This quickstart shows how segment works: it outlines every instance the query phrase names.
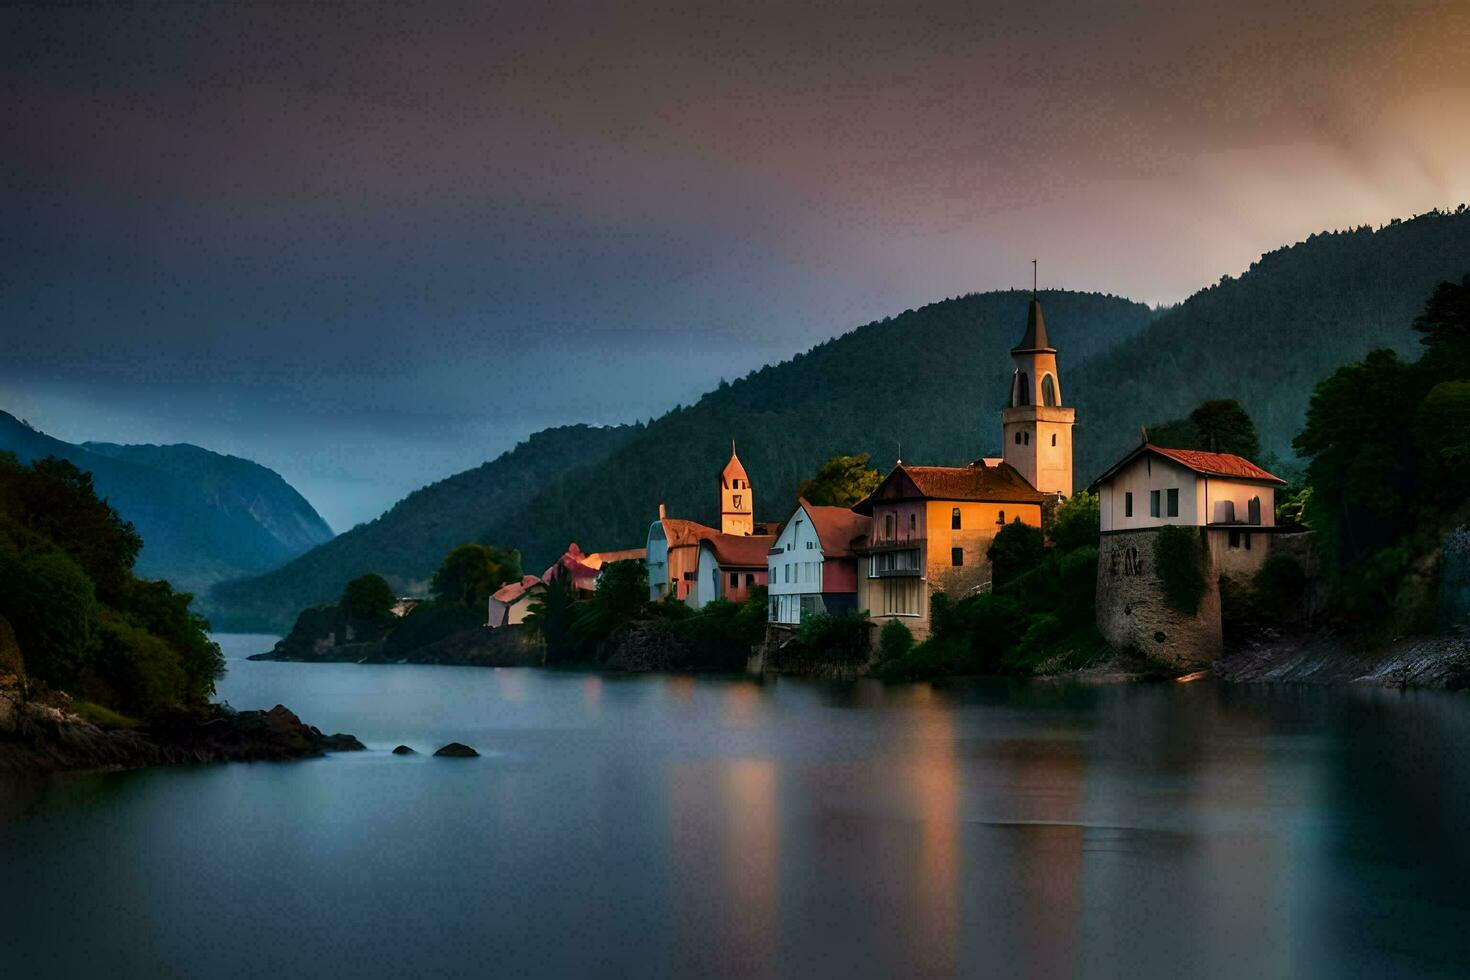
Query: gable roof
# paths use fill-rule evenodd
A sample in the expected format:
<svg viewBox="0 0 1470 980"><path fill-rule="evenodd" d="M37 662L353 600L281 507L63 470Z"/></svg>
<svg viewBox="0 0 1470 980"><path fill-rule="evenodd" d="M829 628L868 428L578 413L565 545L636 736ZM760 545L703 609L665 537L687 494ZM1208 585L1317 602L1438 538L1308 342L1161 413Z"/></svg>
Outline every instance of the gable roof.
<svg viewBox="0 0 1470 980"><path fill-rule="evenodd" d="M1110 479L1121 469L1143 454L1150 453L1166 458L1200 475L1243 480L1284 486L1287 482L1239 455L1169 448L1143 443L1130 452L1094 480L1092 486L1097 486Z"/></svg>
<svg viewBox="0 0 1470 980"><path fill-rule="evenodd" d="M705 538L720 533L717 529L706 526L690 520L673 518L665 518L654 523L662 526L666 542L670 548L688 545L696 545Z"/></svg>
<svg viewBox="0 0 1470 980"><path fill-rule="evenodd" d="M853 510L859 514L871 515L875 504L887 500L920 499L1042 504L1046 496L1036 489L1012 466L1003 462L993 466L987 465L983 459L961 467L916 466L898 465L869 497L855 505Z"/></svg>
<svg viewBox="0 0 1470 980"><path fill-rule="evenodd" d="M803 498L799 498L799 505L807 514L818 537L824 558L845 557L851 554L852 541L867 538L872 517L842 507L811 504Z"/></svg>
<svg viewBox="0 0 1470 980"><path fill-rule="evenodd" d="M520 581L506 584L492 594L491 598L504 604L509 604L519 598L532 588L543 584L541 579L533 575L524 575Z"/></svg>
<svg viewBox="0 0 1470 980"><path fill-rule="evenodd" d="M775 541L775 537L766 535L741 535L717 533L702 540L700 544L701 549L710 549L720 567L766 568L768 553Z"/></svg>

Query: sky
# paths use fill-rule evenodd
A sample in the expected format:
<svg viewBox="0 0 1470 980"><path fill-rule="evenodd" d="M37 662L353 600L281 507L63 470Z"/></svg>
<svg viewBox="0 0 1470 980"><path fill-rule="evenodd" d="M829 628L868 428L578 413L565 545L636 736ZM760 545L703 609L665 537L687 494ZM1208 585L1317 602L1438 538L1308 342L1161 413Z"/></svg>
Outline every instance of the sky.
<svg viewBox="0 0 1470 980"><path fill-rule="evenodd" d="M1332 2L1078 3L467 3L7 5L0 21L0 407L67 441L189 442L258 460L284 474L338 531L375 516L411 489L483 462L547 425L642 420L863 323L963 292L1027 285L1037 257L1041 284L1171 303L1314 231L1374 224L1470 199L1470 4Z"/></svg>

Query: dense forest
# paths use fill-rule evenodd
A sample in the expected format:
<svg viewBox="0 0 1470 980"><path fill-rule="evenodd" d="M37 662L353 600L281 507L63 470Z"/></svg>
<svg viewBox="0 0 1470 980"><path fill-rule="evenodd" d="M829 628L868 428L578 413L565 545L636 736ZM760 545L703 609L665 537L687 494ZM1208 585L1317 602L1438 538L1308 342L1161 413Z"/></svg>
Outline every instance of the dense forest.
<svg viewBox="0 0 1470 980"><path fill-rule="evenodd" d="M1300 474L1291 443L1303 425L1314 385L1341 365L1380 347L1408 355L1418 347L1411 325L1437 282L1458 279L1470 268L1470 211L1463 206L1453 212L1433 212L1382 227L1316 234L1304 242L1267 253L1239 278L1227 276L1157 318L1146 330L1071 372L1065 380L1078 408L1077 473L1093 476L1138 441L1140 425L1181 416L1208 399L1233 398L1248 409L1260 433L1264 466L1284 468L1286 477Z"/></svg>
<svg viewBox="0 0 1470 980"><path fill-rule="evenodd" d="M560 453L533 454L542 465L526 467L514 452L496 461L415 494L376 521L264 577L215 589L211 610L219 622L282 629L301 607L333 598L348 580L367 571L380 572L396 585L423 579L449 547L466 539L520 549L530 569L546 566L573 540L588 550L639 547L661 501L676 515L707 522L716 520L715 479L735 438L755 488L758 520L779 521L793 503L796 488L833 455L866 453L884 471L901 455L912 463L955 464L999 452L1000 418L1011 370L1008 351L1024 329L1027 293L1011 291L952 298L864 326L784 362L752 373L646 425L613 431L565 429ZM1077 487L1138 439L1140 425L1183 417L1203 401L1232 397L1246 407L1259 426L1264 463L1297 472L1289 442L1302 427L1314 383L1377 346L1406 352L1414 347L1413 319L1434 284L1470 269L1470 214L1463 208L1372 228L1326 233L1268 254L1238 278L1227 277L1162 314L1114 296L1043 290L1041 299L1052 341L1059 348L1064 399L1079 408Z"/></svg>
<svg viewBox="0 0 1470 980"><path fill-rule="evenodd" d="M66 460L90 474L98 493L139 531L145 542L135 562L139 576L167 579L182 589L199 592L216 582L267 571L331 538L333 532L305 499L274 471L254 462L188 445L121 445L93 442L74 444L53 438L0 410L0 451L12 452L22 463L53 457Z"/></svg>

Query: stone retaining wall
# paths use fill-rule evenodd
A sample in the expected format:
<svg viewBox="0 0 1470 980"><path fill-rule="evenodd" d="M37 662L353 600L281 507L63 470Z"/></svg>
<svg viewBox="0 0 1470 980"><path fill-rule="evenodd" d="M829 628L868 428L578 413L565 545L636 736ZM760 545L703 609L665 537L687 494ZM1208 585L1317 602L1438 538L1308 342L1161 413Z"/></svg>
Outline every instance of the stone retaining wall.
<svg viewBox="0 0 1470 980"><path fill-rule="evenodd" d="M1211 561L1206 569L1207 588L1194 617L1183 614L1166 605L1161 584L1154 570L1154 544L1157 528L1104 534L1100 541L1096 603L1098 627L1104 638L1117 650L1135 649L1144 655L1182 669L1203 666L1220 656L1222 644L1218 574ZM1201 544L1208 561L1208 550Z"/></svg>

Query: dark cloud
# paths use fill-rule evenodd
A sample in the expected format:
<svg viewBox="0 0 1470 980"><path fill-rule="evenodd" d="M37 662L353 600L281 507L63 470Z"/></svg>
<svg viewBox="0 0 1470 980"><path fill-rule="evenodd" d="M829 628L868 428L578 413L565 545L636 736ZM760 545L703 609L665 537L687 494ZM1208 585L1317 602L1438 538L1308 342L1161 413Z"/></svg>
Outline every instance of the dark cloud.
<svg viewBox="0 0 1470 980"><path fill-rule="evenodd" d="M855 324L946 295L1022 282L1036 254L1048 283L1169 301L1315 229L1378 221L1469 198L1470 8L1452 4L1306 3L1176 4L396 3L8 7L0 15L0 133L5 134L0 231L0 401L67 437L195 441L261 458L304 487L336 526L369 516L407 487L481 461L544 423L641 418Z"/></svg>

